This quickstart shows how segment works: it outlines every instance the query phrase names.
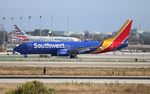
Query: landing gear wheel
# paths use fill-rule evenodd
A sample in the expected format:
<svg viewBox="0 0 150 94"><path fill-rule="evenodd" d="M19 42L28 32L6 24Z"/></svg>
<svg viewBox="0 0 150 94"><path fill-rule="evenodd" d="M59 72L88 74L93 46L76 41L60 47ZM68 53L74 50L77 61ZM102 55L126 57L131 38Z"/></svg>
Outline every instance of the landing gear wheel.
<svg viewBox="0 0 150 94"><path fill-rule="evenodd" d="M27 55L25 53L24 57L27 58Z"/></svg>
<svg viewBox="0 0 150 94"><path fill-rule="evenodd" d="M70 58L77 58L78 57L76 53L77 52L70 52Z"/></svg>

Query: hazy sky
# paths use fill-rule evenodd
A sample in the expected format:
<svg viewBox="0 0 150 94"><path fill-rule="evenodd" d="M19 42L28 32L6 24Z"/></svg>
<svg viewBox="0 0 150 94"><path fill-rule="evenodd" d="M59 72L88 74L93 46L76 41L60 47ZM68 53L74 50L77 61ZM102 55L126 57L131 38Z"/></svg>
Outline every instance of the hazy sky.
<svg viewBox="0 0 150 94"><path fill-rule="evenodd" d="M50 29L52 27L51 16L54 16L54 30L67 30L67 16L69 16L69 30L74 31L82 31L86 30L99 31L105 32L106 31L114 31L118 30L127 19L133 19L134 23L132 28L140 25L142 29L146 30L150 28L150 0L0 0L0 23L3 23L3 17L6 17L4 24L5 24L5 29L9 31L13 29L13 25L14 23L27 30L32 29L39 28L40 26L40 22L39 18L40 14L42 16L41 21L41 27L44 28L48 28ZM28 17L28 16L32 16L31 17L30 23ZM23 17L22 22L20 19L21 15ZM13 21L12 22L11 18L14 17Z"/></svg>

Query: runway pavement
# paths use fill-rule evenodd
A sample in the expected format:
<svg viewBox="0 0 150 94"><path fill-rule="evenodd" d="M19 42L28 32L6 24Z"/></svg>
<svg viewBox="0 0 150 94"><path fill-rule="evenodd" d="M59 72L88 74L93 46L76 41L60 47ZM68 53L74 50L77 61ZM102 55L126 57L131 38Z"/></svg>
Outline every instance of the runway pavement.
<svg viewBox="0 0 150 94"><path fill-rule="evenodd" d="M135 62L136 58L137 60L137 62L150 62L150 53L124 53L116 52L114 53L110 52L112 53L96 54L88 54L78 55L78 58L76 59L71 59L68 57L57 57L57 56L45 58L43 57L38 58L40 57L37 55L28 55L28 58L24 58L24 56L22 55L12 55L0 54L0 61L29 61L27 62L34 61L42 61L40 62L45 61L56 62L60 61L58 62Z"/></svg>
<svg viewBox="0 0 150 94"><path fill-rule="evenodd" d="M112 53L100 54L89 54L79 55L79 58L77 59L71 59L67 57L57 57L43 58L39 58L37 55L35 56L30 55L29 58L23 58L22 56L18 55L8 55L10 56L4 55L0 55L0 66L10 66L27 67L96 67L113 68L150 68L150 53L116 53L118 52L114 53L110 52Z"/></svg>
<svg viewBox="0 0 150 94"><path fill-rule="evenodd" d="M0 61L0 66L7 66L11 67L9 66L25 67L92 67L107 68L150 68L150 63L140 62L136 63L138 62L28 62L16 61L18 62L14 61L12 62L8 61L6 62Z"/></svg>
<svg viewBox="0 0 150 94"><path fill-rule="evenodd" d="M7 66L12 67L10 66L25 67L68 67L90 67L109 68L150 68L150 53L136 53L128 54L130 53L125 54L119 53L115 54L113 53L110 53L106 54L101 54L95 55L91 54L83 55L79 55L79 58L77 59L72 59L65 57L59 58L61 57L42 58L36 57L38 56L33 56L28 58L24 58L18 55L17 56L13 56L1 55L0 58L1 58L0 62L0 66ZM137 83L150 84L150 77L146 78L142 77L129 78L125 77L120 78L116 77L92 77L69 77L71 78L65 77L42 77L44 76L36 77L27 77L29 78L23 77L13 77L15 78L4 77L0 76L0 83L24 83L27 81L31 81L36 80L40 81L44 83L73 83L71 82L80 83ZM6 56L6 60L4 62L3 60ZM8 58L10 57L11 59ZM137 58L137 62L136 60Z"/></svg>
<svg viewBox="0 0 150 94"><path fill-rule="evenodd" d="M131 83L150 84L150 79L149 75L148 77L142 77L132 76L134 77L128 76L125 77L121 76L108 76L100 77L102 76L98 77L100 76L96 77L90 77L86 76L88 77L80 76L82 77L78 76L78 77L75 76L71 77L73 76L69 77L68 76L66 77L61 77L55 76L57 77L53 76L52 77L48 76L44 76L34 77L29 77L23 76L25 77L0 77L0 83L24 83L28 81L36 81L34 80L40 81L44 83Z"/></svg>
<svg viewBox="0 0 150 94"><path fill-rule="evenodd" d="M109 68L150 68L150 53L133 53L131 54L127 53L125 54L119 53L113 54L115 53L108 53L106 54L93 54L79 55L79 58L77 59L71 59L67 57L58 57L44 58L40 58L37 56L31 56L28 58L24 58L19 55L20 56L0 56L0 59L6 58L7 59L8 57L8 60L3 61L2 59L0 62L0 66L9 66L26 67L92 67ZM11 58L13 58L13 60L9 59ZM136 60L137 58L137 62Z"/></svg>
<svg viewBox="0 0 150 94"><path fill-rule="evenodd" d="M144 59L150 59L150 53L128 53L114 52L107 52L109 53L95 54L87 54L79 55L79 57L84 58L108 58L106 59L113 58L122 58L131 59L135 58Z"/></svg>

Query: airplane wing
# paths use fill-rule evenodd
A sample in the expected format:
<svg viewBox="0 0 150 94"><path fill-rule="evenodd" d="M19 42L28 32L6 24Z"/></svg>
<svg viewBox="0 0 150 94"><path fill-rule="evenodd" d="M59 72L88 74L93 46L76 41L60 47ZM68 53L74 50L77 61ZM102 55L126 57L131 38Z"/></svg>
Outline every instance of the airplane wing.
<svg viewBox="0 0 150 94"><path fill-rule="evenodd" d="M90 46L84 47L86 46L82 47L84 46L78 47L80 46L74 47L69 46L71 45L65 45L67 46L63 49L58 50L57 53L58 56L67 56L71 53L82 54L89 53L95 51L97 48L97 46Z"/></svg>
<svg viewBox="0 0 150 94"><path fill-rule="evenodd" d="M98 46L93 46L89 47L81 47L68 49L68 52L72 52L73 51L79 54L86 53L88 53L95 50L97 47Z"/></svg>

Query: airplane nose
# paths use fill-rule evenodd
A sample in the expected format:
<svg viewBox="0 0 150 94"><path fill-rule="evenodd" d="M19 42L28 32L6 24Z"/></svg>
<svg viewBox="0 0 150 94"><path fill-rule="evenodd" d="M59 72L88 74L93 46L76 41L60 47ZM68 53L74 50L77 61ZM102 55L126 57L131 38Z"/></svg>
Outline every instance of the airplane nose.
<svg viewBox="0 0 150 94"><path fill-rule="evenodd" d="M13 54L15 54L16 51L17 53L16 46L13 50Z"/></svg>
<svg viewBox="0 0 150 94"><path fill-rule="evenodd" d="M13 50L13 54L15 54L15 52L18 52L18 47L15 47Z"/></svg>
<svg viewBox="0 0 150 94"><path fill-rule="evenodd" d="M17 52L20 53L24 53L25 50L26 52L27 47L28 46L24 44L20 44L20 45L14 48L13 49L13 53Z"/></svg>

